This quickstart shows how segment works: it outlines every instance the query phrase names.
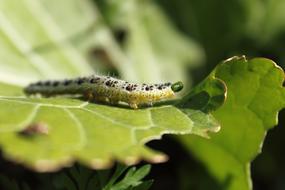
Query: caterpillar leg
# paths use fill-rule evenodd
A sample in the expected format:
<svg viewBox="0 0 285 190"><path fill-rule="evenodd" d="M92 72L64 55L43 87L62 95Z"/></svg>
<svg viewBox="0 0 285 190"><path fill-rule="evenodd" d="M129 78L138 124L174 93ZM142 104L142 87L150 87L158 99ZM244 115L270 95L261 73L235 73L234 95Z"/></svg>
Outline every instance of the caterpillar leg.
<svg viewBox="0 0 285 190"><path fill-rule="evenodd" d="M94 96L93 99L94 100L98 102L103 102L108 103L109 101L110 103L109 98L102 96Z"/></svg>
<svg viewBox="0 0 285 190"><path fill-rule="evenodd" d="M137 103L132 102L128 104L130 105L129 106L134 109L138 109L138 107Z"/></svg>
<svg viewBox="0 0 285 190"><path fill-rule="evenodd" d="M148 106L151 107L153 106L153 103L151 102L149 102L145 104Z"/></svg>
<svg viewBox="0 0 285 190"><path fill-rule="evenodd" d="M110 104L117 105L119 102L117 99L109 99Z"/></svg>
<svg viewBox="0 0 285 190"><path fill-rule="evenodd" d="M84 93L84 98L88 101L92 101L94 98L93 93L90 91L86 91L88 92Z"/></svg>

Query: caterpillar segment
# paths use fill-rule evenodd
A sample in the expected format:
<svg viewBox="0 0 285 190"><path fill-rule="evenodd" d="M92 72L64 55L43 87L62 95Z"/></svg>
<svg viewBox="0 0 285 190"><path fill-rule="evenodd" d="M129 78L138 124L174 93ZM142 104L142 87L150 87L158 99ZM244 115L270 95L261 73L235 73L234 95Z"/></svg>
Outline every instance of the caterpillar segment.
<svg viewBox="0 0 285 190"><path fill-rule="evenodd" d="M183 87L182 82L171 83L151 84L140 84L132 83L111 77L107 76L102 76L94 75L90 77L83 77L74 79L58 80L51 81L49 80L43 81L39 81L31 84L24 88L24 92L28 95L39 94L45 97L55 96L60 95L83 95L84 98L89 101L98 101L107 103L112 104L119 104L119 102L124 102L128 104L131 108L136 109L145 104L151 105L155 102L175 97L175 93L181 91Z"/></svg>

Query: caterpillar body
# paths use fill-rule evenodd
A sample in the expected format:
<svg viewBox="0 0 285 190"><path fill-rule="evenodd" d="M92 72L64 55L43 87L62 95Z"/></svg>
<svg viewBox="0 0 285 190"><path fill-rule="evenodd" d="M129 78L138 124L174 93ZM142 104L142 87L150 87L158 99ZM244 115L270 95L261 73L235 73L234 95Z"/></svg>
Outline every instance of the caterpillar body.
<svg viewBox="0 0 285 190"><path fill-rule="evenodd" d="M51 81L49 80L36 82L31 84L24 88L24 92L28 95L36 94L40 94L46 97L54 96L59 95L83 95L84 98L89 101L102 101L107 103L116 104L120 102L124 102L128 104L131 108L136 109L141 105L146 104L151 105L155 102L175 97L175 93L180 91L184 87L182 82L171 83L151 84L137 84L128 82L108 76L93 75L89 77L82 77L73 79L59 80L55 80Z"/></svg>

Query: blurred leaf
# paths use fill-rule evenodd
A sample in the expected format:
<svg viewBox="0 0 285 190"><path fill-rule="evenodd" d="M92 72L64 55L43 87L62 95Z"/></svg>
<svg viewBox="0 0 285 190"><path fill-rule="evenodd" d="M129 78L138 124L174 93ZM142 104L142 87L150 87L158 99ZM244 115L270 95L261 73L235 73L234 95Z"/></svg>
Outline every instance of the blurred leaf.
<svg viewBox="0 0 285 190"><path fill-rule="evenodd" d="M151 1L135 1L129 0L107 1L97 0L99 7L103 14L104 18L111 27L115 34L124 34L121 46L124 53L129 61L123 64L128 65L129 72L123 70L122 77L131 81L150 82L173 81L179 80L186 81L190 79L187 76L187 68L201 63L204 57L202 49L195 43L181 33L172 25L159 7ZM130 75L130 72L135 74Z"/></svg>
<svg viewBox="0 0 285 190"><path fill-rule="evenodd" d="M202 138L185 136L180 138L182 143L201 161L205 164L209 171L224 188L223 189L237 190L244 189L252 189L250 177L250 163L261 150L262 145L267 130L277 124L277 119L278 111L285 107L285 90L282 85L284 81L284 73L280 67L270 60L262 58L252 59L248 61L243 57L234 57L221 64L214 70L213 75L226 83L228 88L228 98L224 105L213 114L221 124L222 128L221 132L217 135L213 135L210 141Z"/></svg>
<svg viewBox="0 0 285 190"><path fill-rule="evenodd" d="M11 179L8 177L4 175L0 174L0 188L4 189L13 190L31 190L31 189L25 182L21 182L20 180Z"/></svg>
<svg viewBox="0 0 285 190"><path fill-rule="evenodd" d="M0 76L0 81L3 81L20 85L26 84L31 81L48 77L53 78L62 78L68 76L76 76L93 72L87 63L81 53L77 51L68 41L62 41L69 36L67 36L66 29L62 29L62 24L57 22L48 10L46 6L46 1L42 1L24 0L20 2L16 0L5 0L0 2L0 55L1 59ZM64 19L70 21L64 25L65 27L73 25L77 25L80 31L84 25L78 25L78 20L72 18L77 16L73 14ZM73 9L74 3L67 3L68 1L61 1L66 3L65 11L72 12L68 9ZM76 8L82 8L84 13L85 0ZM52 48L46 49L40 47L48 43ZM91 22L88 20L87 18L86 22ZM77 22L71 23L73 21L77 21Z"/></svg>
<svg viewBox="0 0 285 190"><path fill-rule="evenodd" d="M53 188L57 190L66 190L64 189L73 190L83 189L86 190L102 190L103 186L104 186L105 180L108 180L109 176L104 179L100 179L100 175L105 173L110 174L112 170L99 170L97 171L86 168L77 164L76 163L73 167L65 169L52 175L51 176L51 181L53 185Z"/></svg>
<svg viewBox="0 0 285 190"><path fill-rule="evenodd" d="M236 47L240 44L246 30L246 25L248 20L247 3L252 1L242 0L239 1L235 0L230 0L226 1L222 0L208 1L207 2L198 0L169 0L171 1L156 0L167 12L179 27L183 31L201 44L205 50L208 73L215 67L215 64L225 57L241 53L240 51L236 51Z"/></svg>
<svg viewBox="0 0 285 190"><path fill-rule="evenodd" d="M252 38L256 40L256 42L261 44L265 46L272 42L273 40L277 40L277 36L284 35L285 29L285 15L284 11L285 5L285 1L281 0L270 0L260 1L256 0L246 1L246 0L242 2L246 5L248 16L247 22L246 28L247 26L247 34Z"/></svg>
<svg viewBox="0 0 285 190"><path fill-rule="evenodd" d="M191 37L198 41L205 48L208 71L212 70L216 63L225 57L235 55L246 54L252 56L266 56L277 60L284 57L284 49L285 17L284 9L285 7L285 0L230 0L226 1L222 0L211 1L207 2L196 0L169 0L171 1L156 0L179 28ZM282 60L278 62L282 65Z"/></svg>
<svg viewBox="0 0 285 190"><path fill-rule="evenodd" d="M134 167L130 168L130 167L119 164L117 164L115 171L113 168L106 170L92 170L77 164L76 164L70 168L66 168L56 173L54 173L48 177L43 178L43 184L45 188L49 184L53 185L48 189L65 190L121 190L141 188L141 190L148 190L152 183L152 180L148 180L144 181L143 179L150 171L150 166L148 165L143 166L137 169ZM44 175L42 174L38 174L37 176Z"/></svg>

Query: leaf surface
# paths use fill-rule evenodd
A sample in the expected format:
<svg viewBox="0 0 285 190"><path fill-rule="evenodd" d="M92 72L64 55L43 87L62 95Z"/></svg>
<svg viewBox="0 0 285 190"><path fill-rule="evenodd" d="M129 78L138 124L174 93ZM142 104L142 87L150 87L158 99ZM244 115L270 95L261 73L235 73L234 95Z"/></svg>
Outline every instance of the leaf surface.
<svg viewBox="0 0 285 190"><path fill-rule="evenodd" d="M258 58L247 60L243 57L234 57L217 66L212 74L217 78L222 79L227 85L228 91L227 96L227 100L223 106L212 114L221 123L222 129L218 134L212 136L211 140L204 139L193 136L194 137L185 136L180 138L182 143L200 160L205 164L208 170L218 181L223 189L234 190L244 189L244 190L252 188L250 176L250 162L261 152L261 148L267 131L278 123L278 112L285 107L285 90L282 85L284 81L284 73L280 67L270 60L262 58Z"/></svg>
<svg viewBox="0 0 285 190"><path fill-rule="evenodd" d="M83 1L79 4L74 1L62 1L66 11L61 18L61 11L56 7L57 1L43 1L24 0L20 2L15 0L0 1L0 120L0 145L5 158L25 165L38 171L52 171L71 164L76 161L94 168L105 168L111 165L114 159L129 164L134 164L143 159L153 162L161 162L166 160L167 156L143 145L151 140L158 139L164 134L197 134L206 137L208 131L218 131L219 125L211 115L189 107L187 103L187 97L183 99L183 104L176 101L138 110L133 110L123 106L119 107L86 102L79 99L64 97L43 98L37 97L27 97L22 93L23 86L32 81L43 79L53 79L90 74L92 70L85 57L75 44L73 37L82 30L86 32L86 27L97 21L92 12L89 8L89 1ZM210 85L203 85L207 97L212 97L209 89L214 88L218 95L222 97L214 107L218 108L223 101L226 88L222 82L211 77L203 83ZM209 100L198 98L202 103ZM82 19L77 18L79 12L85 12L80 14ZM78 26L75 30L71 31L74 26ZM22 19L28 21L23 24ZM190 95L195 97L195 92Z"/></svg>
<svg viewBox="0 0 285 190"><path fill-rule="evenodd" d="M18 94L18 96L0 96L0 107L2 108L0 112L0 143L5 154L9 158L27 165L41 171L53 170L63 165L67 165L74 159L86 164L95 168L103 168L108 166L113 159L120 160L128 164L134 164L141 158L153 162L160 162L166 159L165 155L152 150L142 145L151 140L160 138L164 134L188 134L193 132L199 134L205 134L209 131L217 131L219 124L210 116L201 112L192 110L188 110L188 115L178 108L171 105L165 105L143 109L135 110L122 107L116 107L85 102L77 99L63 98L29 98L20 95L20 89L8 86L12 89L9 93L14 94ZM26 130L35 126L45 128L44 134L40 131L30 134L21 134ZM0 95L4 92L8 85L0 85ZM200 123L204 120L209 121L209 123Z"/></svg>

